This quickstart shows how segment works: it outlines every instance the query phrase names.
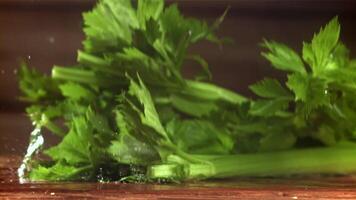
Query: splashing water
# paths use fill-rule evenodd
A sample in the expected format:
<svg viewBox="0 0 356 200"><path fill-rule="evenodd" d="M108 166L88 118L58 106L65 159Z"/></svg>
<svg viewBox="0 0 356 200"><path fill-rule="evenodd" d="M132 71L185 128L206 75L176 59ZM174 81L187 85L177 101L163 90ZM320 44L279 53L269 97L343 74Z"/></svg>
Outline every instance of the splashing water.
<svg viewBox="0 0 356 200"><path fill-rule="evenodd" d="M37 153L40 148L43 144L44 143L44 139L41 133L41 128L38 126L36 126L36 127L31 133L29 147L28 145L27 151L17 172L18 172L19 182L22 183L26 182L25 174L28 169L28 166L31 159L33 155Z"/></svg>

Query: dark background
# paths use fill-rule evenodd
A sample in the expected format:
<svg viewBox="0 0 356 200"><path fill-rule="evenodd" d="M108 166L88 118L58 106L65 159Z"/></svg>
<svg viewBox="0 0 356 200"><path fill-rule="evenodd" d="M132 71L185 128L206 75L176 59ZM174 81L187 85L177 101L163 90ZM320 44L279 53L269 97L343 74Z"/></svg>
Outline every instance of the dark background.
<svg viewBox="0 0 356 200"><path fill-rule="evenodd" d="M314 32L318 31L321 26L326 24L333 16L338 15L342 26L341 38L351 50L351 55L356 56L356 1L352 0L217 0L168 0L167 3L179 2L179 7L186 16L192 16L211 21L220 16L227 7L231 6L230 11L219 31L219 36L227 36L234 39L234 44L226 45L221 49L209 43L201 43L191 48L192 52L199 53L208 60L214 75L213 81L221 85L246 95L251 95L246 86L267 75L283 79L283 74L276 73L260 55L261 48L257 45L265 38L271 39L288 44L300 53L302 41L310 41ZM17 88L16 75L20 60L24 59L33 67L37 68L44 72L49 73L53 64L60 65L70 65L75 63L77 49L81 48L81 40L83 39L81 13L90 9L96 1L90 0L0 0L0 154L15 153L22 153L26 147L31 126L29 121L23 113L24 104L17 100L19 93ZM186 69L188 77L194 67L188 63Z"/></svg>

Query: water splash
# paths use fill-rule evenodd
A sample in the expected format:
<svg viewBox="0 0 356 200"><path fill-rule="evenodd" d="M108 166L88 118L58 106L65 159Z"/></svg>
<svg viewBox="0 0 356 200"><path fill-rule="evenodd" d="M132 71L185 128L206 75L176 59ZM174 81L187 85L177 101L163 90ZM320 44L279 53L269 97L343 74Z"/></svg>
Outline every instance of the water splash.
<svg viewBox="0 0 356 200"><path fill-rule="evenodd" d="M36 126L36 127L31 133L30 138L30 142L25 155L20 166L17 171L19 179L19 182L22 183L26 182L25 173L27 172L29 163L30 162L33 155L36 154L43 144L44 143L44 139L41 133L41 129L40 126Z"/></svg>
<svg viewBox="0 0 356 200"><path fill-rule="evenodd" d="M105 182L105 179L103 175L103 169L101 166L99 169L99 172L96 177L98 182L103 183Z"/></svg>

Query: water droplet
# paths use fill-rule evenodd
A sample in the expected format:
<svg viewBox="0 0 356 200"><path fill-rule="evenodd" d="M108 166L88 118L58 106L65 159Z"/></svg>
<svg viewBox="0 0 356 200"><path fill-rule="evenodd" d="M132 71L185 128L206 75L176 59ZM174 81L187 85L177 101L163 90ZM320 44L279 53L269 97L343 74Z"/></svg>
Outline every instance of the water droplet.
<svg viewBox="0 0 356 200"><path fill-rule="evenodd" d="M52 36L51 35L48 39L49 43L54 44L55 42L55 38Z"/></svg>
<svg viewBox="0 0 356 200"><path fill-rule="evenodd" d="M324 94L327 95L328 93L327 89L326 91L325 89Z"/></svg>
<svg viewBox="0 0 356 200"><path fill-rule="evenodd" d="M56 194L53 192L50 193L51 197L52 196Z"/></svg>
<svg viewBox="0 0 356 200"><path fill-rule="evenodd" d="M29 61L31 58L31 56L29 54L28 57Z"/></svg>
<svg viewBox="0 0 356 200"><path fill-rule="evenodd" d="M13 75L14 73L16 75L18 72L17 68L16 70L15 68L13 71Z"/></svg>

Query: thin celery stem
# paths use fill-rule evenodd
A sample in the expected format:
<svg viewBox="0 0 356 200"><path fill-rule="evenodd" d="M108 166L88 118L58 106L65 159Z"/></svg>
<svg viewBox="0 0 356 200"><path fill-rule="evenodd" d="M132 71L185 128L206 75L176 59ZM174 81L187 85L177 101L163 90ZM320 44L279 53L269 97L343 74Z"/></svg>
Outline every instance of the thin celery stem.
<svg viewBox="0 0 356 200"><path fill-rule="evenodd" d="M238 104L247 101L247 98L234 92L211 83L201 82L197 81L187 80L187 86L186 90L182 90L182 93L185 94L199 97L205 99L212 100L216 100L221 99L227 101L231 103Z"/></svg>
<svg viewBox="0 0 356 200"><path fill-rule="evenodd" d="M98 81L96 77L95 79L95 74L89 71L83 70L82 69L68 68L56 66L54 66L52 70L52 76L54 79L58 79L72 81L83 83L92 84L98 84Z"/></svg>

